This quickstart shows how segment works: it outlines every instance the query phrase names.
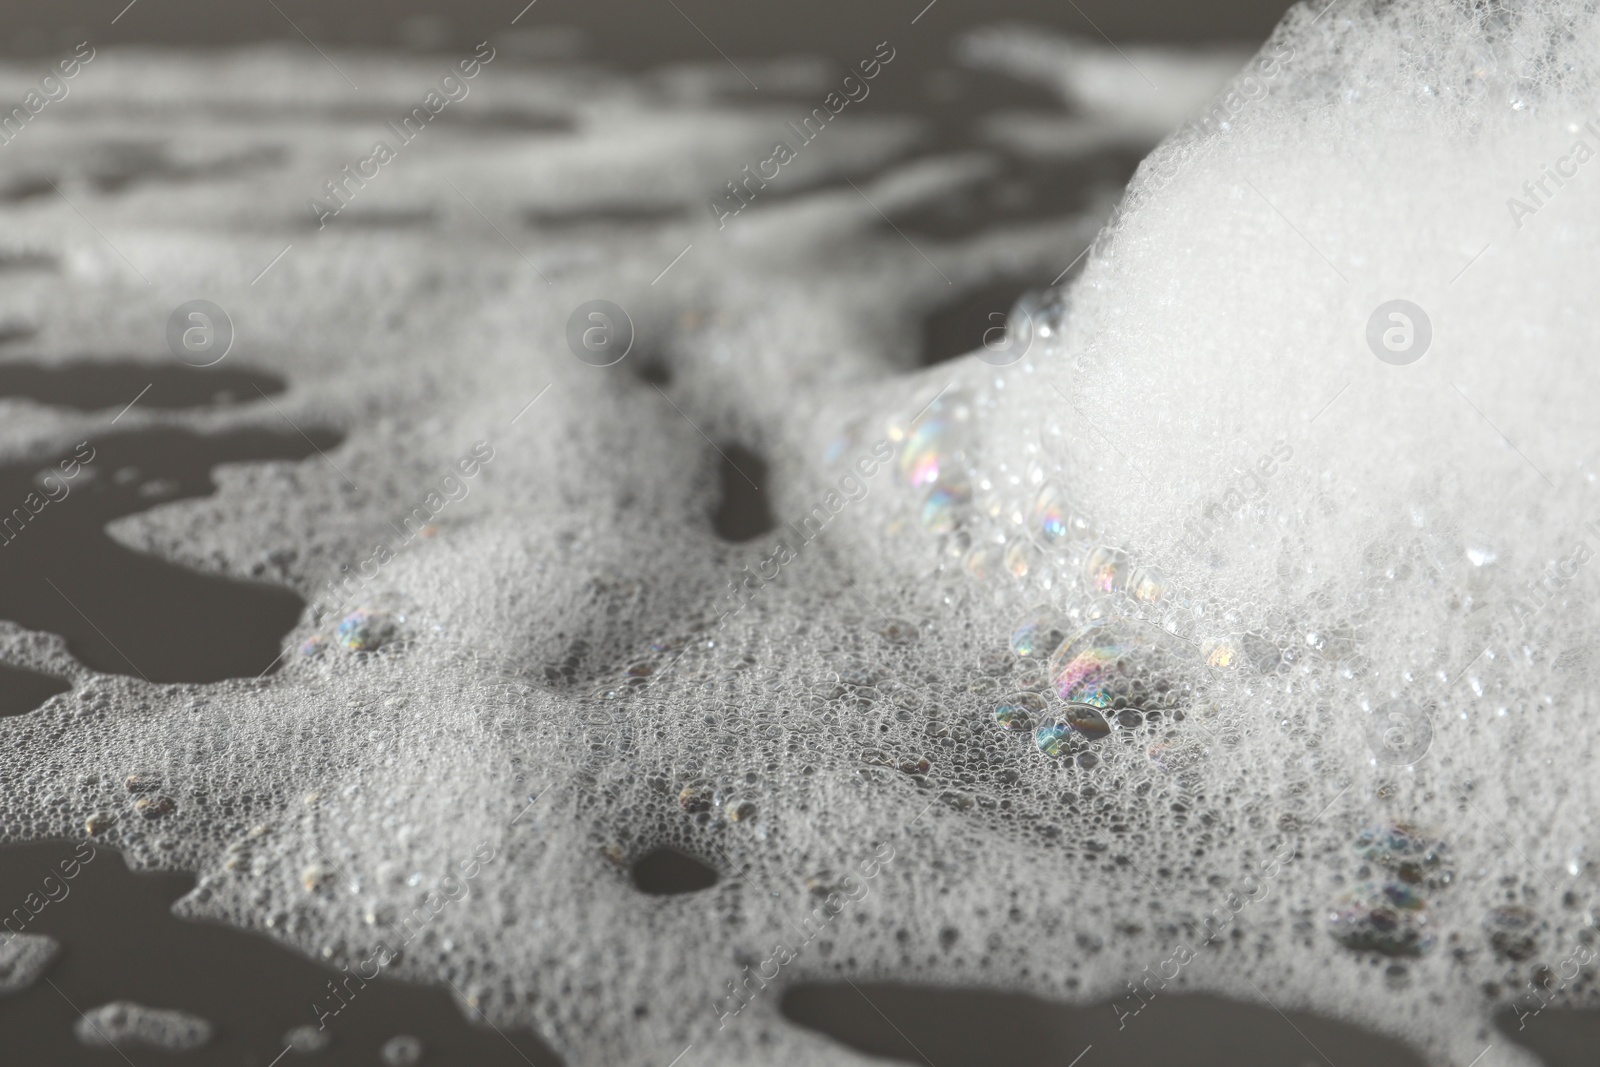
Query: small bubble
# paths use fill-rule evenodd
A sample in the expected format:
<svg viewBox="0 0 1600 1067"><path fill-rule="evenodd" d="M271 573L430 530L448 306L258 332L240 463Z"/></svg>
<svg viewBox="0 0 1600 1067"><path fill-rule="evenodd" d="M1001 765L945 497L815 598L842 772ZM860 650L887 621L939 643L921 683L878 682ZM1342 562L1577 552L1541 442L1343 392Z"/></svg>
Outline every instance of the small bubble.
<svg viewBox="0 0 1600 1067"><path fill-rule="evenodd" d="M385 612L363 607L346 616L337 627L337 641L343 647L351 651L364 652L376 651L395 640L399 633L398 619Z"/></svg>
<svg viewBox="0 0 1600 1067"><path fill-rule="evenodd" d="M755 799L749 796L735 795L727 799L723 805L727 817L731 822L740 823L754 823L759 815L759 808Z"/></svg>
<svg viewBox="0 0 1600 1067"><path fill-rule="evenodd" d="M1057 546L1068 540L1074 533L1070 504L1064 491L1054 483L1045 483L1035 497L1029 512L1027 523L1029 532L1046 548Z"/></svg>
<svg viewBox="0 0 1600 1067"><path fill-rule="evenodd" d="M1049 722L1035 729L1034 742L1039 751L1052 758L1063 759L1070 757L1076 752L1076 736L1069 726L1061 722Z"/></svg>
<svg viewBox="0 0 1600 1067"><path fill-rule="evenodd" d="M151 820L162 818L173 813L177 810L176 802L170 797L158 794L141 797L136 803L135 807L137 811L143 818Z"/></svg>
<svg viewBox="0 0 1600 1067"><path fill-rule="evenodd" d="M1431 950L1437 939L1431 927L1425 901L1415 889L1402 883L1364 884L1335 900L1326 915L1329 932L1345 947L1360 951L1373 951L1390 956L1419 956Z"/></svg>
<svg viewBox="0 0 1600 1067"><path fill-rule="evenodd" d="M1127 554L1121 550L1104 546L1097 546L1089 554L1085 561L1084 568L1085 579L1092 590L1102 593L1111 593L1125 589L1129 577L1130 565Z"/></svg>
<svg viewBox="0 0 1600 1067"><path fill-rule="evenodd" d="M970 489L963 485L942 485L933 489L925 499L920 515L922 523L929 532L936 534L950 533L959 525L963 508L971 499Z"/></svg>
<svg viewBox="0 0 1600 1067"><path fill-rule="evenodd" d="M913 642L919 637L919 630L916 623L905 619L890 618L884 620L877 630L878 634L891 644L898 645L905 645Z"/></svg>
<svg viewBox="0 0 1600 1067"><path fill-rule="evenodd" d="M1089 740L1098 740L1108 735L1112 726L1098 708L1087 704L1069 704L1062 714L1064 721L1075 731Z"/></svg>
<svg viewBox="0 0 1600 1067"><path fill-rule="evenodd" d="M715 788L709 781L699 780L683 787L678 796L678 804L683 811L693 814L711 811L715 801Z"/></svg>
<svg viewBox="0 0 1600 1067"><path fill-rule="evenodd" d="M1490 909L1484 917L1483 924L1492 946L1499 956L1519 962L1532 958L1537 953L1537 936L1539 921L1536 915L1531 909L1518 905L1503 905Z"/></svg>
<svg viewBox="0 0 1600 1067"><path fill-rule="evenodd" d="M1015 655L1024 659L1048 657L1065 638L1066 624L1051 608L1038 608L1026 615L1013 629L1010 639L1010 646Z"/></svg>
<svg viewBox="0 0 1600 1067"><path fill-rule="evenodd" d="M299 1054L307 1054L322 1051L331 1044L332 1037L328 1031L308 1024L296 1027L286 1032L282 1039L286 1046Z"/></svg>
<svg viewBox="0 0 1600 1067"><path fill-rule="evenodd" d="M1404 883L1441 887L1452 882L1453 874L1443 863L1444 844L1404 822L1364 828L1356 838L1355 848L1362 857L1392 872Z"/></svg>
<svg viewBox="0 0 1600 1067"><path fill-rule="evenodd" d="M993 713L995 720L1001 728L1009 731L1018 732L1029 730L1043 713L1046 707L1045 700L1035 693L1021 693L1008 698L996 706Z"/></svg>
<svg viewBox="0 0 1600 1067"><path fill-rule="evenodd" d="M1177 710L1190 693L1189 664L1182 645L1163 632L1144 625L1117 621L1102 621L1091 624L1058 648L1050 657L1050 673L1054 689L1065 703L1118 712L1127 709L1157 713Z"/></svg>
<svg viewBox="0 0 1600 1067"><path fill-rule="evenodd" d="M401 1034L390 1038L380 1049L380 1058L386 1067L414 1067L421 1062L423 1053L423 1043L415 1036Z"/></svg>

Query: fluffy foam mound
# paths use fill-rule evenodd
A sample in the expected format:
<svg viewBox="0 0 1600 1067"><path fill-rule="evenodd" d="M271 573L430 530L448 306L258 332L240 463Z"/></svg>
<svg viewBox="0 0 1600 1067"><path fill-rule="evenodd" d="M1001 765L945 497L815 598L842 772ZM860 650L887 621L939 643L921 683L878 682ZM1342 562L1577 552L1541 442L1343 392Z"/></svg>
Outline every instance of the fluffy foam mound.
<svg viewBox="0 0 1600 1067"><path fill-rule="evenodd" d="M138 861L199 871L183 911L263 929L368 981L379 972L445 982L499 1025L534 1024L575 1064L663 1058L693 1042L698 1064L867 1062L780 1018L784 985L836 976L1004 986L1135 1013L1151 996L1200 989L1347 1016L1461 1066L1483 1053L1494 1008L1588 1003L1595 973L1592 761L1595 333L1589 309L1600 204L1593 192L1600 29L1578 5L1345 4L1294 10L1233 86L1148 158L1077 282L1014 313L1012 345L909 376L907 335L950 278L965 285L1046 244L1069 263L1082 226L910 246L878 219L960 178L944 159L757 207L718 230L697 197L768 153L775 121L601 75L574 80L506 71L464 103L560 117L570 133L431 131L322 230L306 231L304 201L370 146L371 131L336 121L341 84L317 59L103 56L39 137L67 194L107 235L103 243L62 203L12 209L14 243L59 257L62 274L20 285L6 311L59 329L41 336L58 359L124 336L154 336L174 303L202 294L229 308L255 361L290 380L288 396L231 414L132 411L120 426L332 425L348 437L326 460L222 469L219 494L119 521L116 536L201 569L290 582L314 602L275 676L200 688L85 674L51 638L7 629L7 658L77 678L77 689L0 728L8 838L77 832L86 813L128 808L104 836ZM278 164L225 183L100 196L86 177L84 142L178 114L213 165L274 142ZM574 360L565 340L572 309L600 295L627 307L671 384ZM705 442L742 443L772 458L762 493L781 526L744 546L712 534L719 456ZM684 214L504 237L484 221L646 200ZM722 879L696 896L641 894L629 866L665 846L701 857ZM437 72L340 56L345 74L404 114ZM89 418L28 407L2 442L13 457L81 440ZM868 164L896 125L805 150L811 181ZM260 103L259 85L328 119L243 133L217 118ZM160 783L169 804L135 810L127 776ZM168 111L195 86L215 114ZM1481 1064L1524 1062L1498 1041ZM150 113L117 110L136 91Z"/></svg>

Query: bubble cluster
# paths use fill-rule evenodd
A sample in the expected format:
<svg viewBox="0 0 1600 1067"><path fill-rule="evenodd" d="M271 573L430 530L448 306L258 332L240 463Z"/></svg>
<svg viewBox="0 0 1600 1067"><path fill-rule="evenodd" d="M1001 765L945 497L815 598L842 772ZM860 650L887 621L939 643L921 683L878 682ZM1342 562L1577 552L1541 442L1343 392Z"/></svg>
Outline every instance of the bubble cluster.
<svg viewBox="0 0 1600 1067"><path fill-rule="evenodd" d="M28 988L36 981L60 951L60 945L54 938L40 933L8 933L7 937L0 941L0 996L10 995Z"/></svg>
<svg viewBox="0 0 1600 1067"><path fill-rule="evenodd" d="M334 577L360 584L359 609L300 619L276 671L208 686L87 671L58 639L12 627L0 633L5 660L68 678L74 689L0 725L5 841L88 835L137 867L193 871L179 914L256 929L333 967L449 986L494 1025L534 1028L573 1064L649 1061L694 1043L696 1063L809 1064L848 1055L783 1018L781 994L797 982L873 979L1015 990L1086 1005L1123 995L1129 979L1226 916L1183 988L1242 997L1247 978L1283 1008L1351 1017L1460 1067L1482 1053L1490 1014L1511 1005L1592 1002L1593 962L1562 968L1593 940L1600 885L1589 853L1598 533L1595 338L1587 317L1600 207L1571 188L1509 230L1503 204L1600 87L1600 29L1579 5L1535 2L1501 10L1350 0L1293 9L1268 48L1293 58L1225 127L1187 126L1150 156L1069 288L1020 305L1030 342L911 373L899 346L948 288L921 257L829 187L759 204L720 235L705 229L696 159L748 157L770 139L770 122L617 73L503 70L497 102L563 116L561 151L526 132L469 127L363 194L393 217L453 220L447 177L491 218L578 216L593 232L546 226L524 255L466 227L346 226L304 243L228 303L260 357L292 384L281 409L173 413L194 429L328 425L346 434L325 456L218 468L216 494L118 519L119 542L216 575L288 582L310 599ZM225 66L107 54L82 103L150 102L118 112L155 140L184 134L179 98L245 108L269 92L356 143L367 136L302 61L276 54ZM136 200L96 193L84 208L117 244L199 277L231 277L282 250L255 238L282 220L220 180L166 188L152 179ZM0 310L61 323L42 359L69 360L85 306L123 317L90 328L154 336L169 310L126 297L115 258L88 238L59 250L63 269ZM914 131L865 112L809 151L833 174L876 171L914 207L962 176L943 160L900 161ZM742 543L716 535L732 444L763 454L769 529ZM1398 292L1427 310L1434 347L1410 367L1370 358L1367 319ZM498 454L437 524L399 510L485 434ZM609 365L617 321L569 349L572 309L601 299L629 309L650 358ZM18 239L55 247L82 226L64 205L2 210ZM1042 277L1071 262L1100 216L1037 223ZM120 1032L198 1033L198 1021L119 1003L94 1015ZM946 241L928 254L973 281L997 269L987 241ZM60 173L75 182L102 129L62 113ZM76 427L24 410L0 443L22 456ZM680 894L645 891L640 866L669 853L703 876ZM407 66L368 70L343 56L374 100L408 100ZM327 181L320 155L288 153L272 182L317 191ZM594 222L594 211L647 188L664 221ZM467 188L460 153L491 145ZM391 558L373 543L427 527Z"/></svg>
<svg viewBox="0 0 1600 1067"><path fill-rule="evenodd" d="M204 1019L182 1011L154 1008L127 1001L115 1001L85 1012L74 1025L74 1033L83 1044L93 1047L143 1046L167 1052L184 1052L202 1047L210 1041L214 1028Z"/></svg>

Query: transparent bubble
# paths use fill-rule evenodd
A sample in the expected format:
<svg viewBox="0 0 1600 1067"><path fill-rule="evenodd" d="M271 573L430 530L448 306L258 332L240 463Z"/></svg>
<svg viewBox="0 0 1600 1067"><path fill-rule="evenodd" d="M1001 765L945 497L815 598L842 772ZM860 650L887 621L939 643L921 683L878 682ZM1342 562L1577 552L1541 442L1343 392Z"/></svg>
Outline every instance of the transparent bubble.
<svg viewBox="0 0 1600 1067"><path fill-rule="evenodd" d="M1454 875L1444 863L1444 845L1435 838L1404 822L1366 827L1356 838L1355 848L1362 857L1392 872L1403 883L1439 887L1449 884Z"/></svg>
<svg viewBox="0 0 1600 1067"><path fill-rule="evenodd" d="M1045 755L1053 758L1064 759L1074 755L1078 750L1079 739L1070 726L1063 722L1052 721L1039 726L1034 733L1034 742L1039 751Z"/></svg>
<svg viewBox="0 0 1600 1067"><path fill-rule="evenodd" d="M1002 545L978 545L969 551L964 561L963 566L966 573L976 581L985 582L998 578L1004 573L1004 563L1005 549Z"/></svg>
<svg viewBox="0 0 1600 1067"><path fill-rule="evenodd" d="M1067 624L1052 608L1041 607L1033 610L1015 625L1010 638L1010 647L1017 656L1023 658L1045 658L1059 647L1065 636Z"/></svg>
<svg viewBox="0 0 1600 1067"><path fill-rule="evenodd" d="M1540 923L1536 913L1524 906L1511 904L1491 908L1485 915L1483 923L1491 944L1497 955L1518 962L1533 958L1537 951Z"/></svg>
<svg viewBox="0 0 1600 1067"><path fill-rule="evenodd" d="M963 485L935 487L928 495L924 502L920 515L921 522L931 533L942 534L952 532L960 523L963 509L971 501L970 489Z"/></svg>
<svg viewBox="0 0 1600 1067"><path fill-rule="evenodd" d="M1195 696L1195 662L1187 646L1154 627L1121 620L1108 620L1092 623L1062 644L1050 657L1050 676L1055 693L1069 705L1086 705L1109 712L1128 710L1157 714L1179 710Z"/></svg>
<svg viewBox="0 0 1600 1067"><path fill-rule="evenodd" d="M696 814L710 811L715 804L716 790L712 783L705 780L698 780L683 787L678 796L678 802L681 809L686 812Z"/></svg>
<svg viewBox="0 0 1600 1067"><path fill-rule="evenodd" d="M399 625L402 619L379 610L363 607L347 615L339 624L336 635L338 643L343 647L352 651L368 652L375 651L394 641L399 636Z"/></svg>
<svg viewBox="0 0 1600 1067"><path fill-rule="evenodd" d="M957 458L955 444L956 429L949 419L930 411L912 429L901 452L900 467L902 476L912 488L931 488L943 478L948 480L953 471L953 464Z"/></svg>
<svg viewBox="0 0 1600 1067"><path fill-rule="evenodd" d="M1074 535L1074 526L1071 507L1064 491L1054 483L1046 483L1037 493L1029 510L1027 525L1029 532L1039 543L1048 548L1063 544Z"/></svg>
<svg viewBox="0 0 1600 1067"><path fill-rule="evenodd" d="M996 721L1002 729L1017 732L1030 730L1046 710L1046 701L1036 693L1020 693L1007 698L996 706L993 713Z"/></svg>
<svg viewBox="0 0 1600 1067"><path fill-rule="evenodd" d="M1104 546L1097 546L1089 554L1084 563L1084 577L1090 589L1102 593L1110 593L1125 590L1131 571L1131 566L1127 554L1121 550Z"/></svg>
<svg viewBox="0 0 1600 1067"><path fill-rule="evenodd" d="M1326 914L1328 928L1333 937L1346 947L1360 951L1372 951L1391 956L1419 956L1431 950L1437 941L1424 900L1414 887L1398 882L1381 883L1365 883L1336 899Z"/></svg>
<svg viewBox="0 0 1600 1067"><path fill-rule="evenodd" d="M1099 740L1111 732L1111 724L1098 708L1085 704L1069 704L1065 710L1060 713L1060 717L1070 728L1088 740Z"/></svg>
<svg viewBox="0 0 1600 1067"><path fill-rule="evenodd" d="M380 1058L385 1067L414 1067L422 1062L423 1052L422 1042L413 1035L395 1035L384 1043L380 1051Z"/></svg>

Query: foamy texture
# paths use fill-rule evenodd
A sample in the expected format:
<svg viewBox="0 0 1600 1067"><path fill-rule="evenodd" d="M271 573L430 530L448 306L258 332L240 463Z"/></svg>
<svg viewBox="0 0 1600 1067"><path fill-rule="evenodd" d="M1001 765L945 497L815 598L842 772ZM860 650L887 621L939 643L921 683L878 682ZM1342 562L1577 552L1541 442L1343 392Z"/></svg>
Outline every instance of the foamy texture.
<svg viewBox="0 0 1600 1067"><path fill-rule="evenodd" d="M74 1025L74 1031L81 1042L90 1046L145 1046L169 1052L184 1052L204 1046L212 1035L212 1026L205 1019L184 1012L147 1007L130 1001L115 1001L93 1009L83 1014Z"/></svg>
<svg viewBox="0 0 1600 1067"><path fill-rule="evenodd" d="M119 521L117 537L208 571L286 581L316 601L341 564L354 568L475 440L495 454L431 536L363 579L360 602L400 627L384 648L362 653L309 613L278 675L215 686L157 686L82 672L54 639L6 628L8 658L75 678L75 691L1 727L7 838L76 832L88 812L128 810L103 836L138 864L187 866L201 878L179 911L260 929L352 972L451 982L498 1026L533 1024L574 1064L668 1059L693 1042L697 1063L867 1063L776 1013L784 985L839 976L998 986L1134 1012L1147 997L1202 989L1341 1015L1405 1040L1441 1063L1528 1063L1487 1024L1496 1006L1538 1007L1525 985L1541 963L1558 976L1541 996L1576 1005L1592 998L1592 578L1595 228L1592 162L1515 225L1506 201L1584 135L1600 38L1589 14L1538 3L1481 19L1455 7L1349 3L1293 11L1260 56L1292 54L1244 105L1179 132L1147 161L1077 283L1034 311L1032 348L1010 367L969 359L905 377L917 317L950 288L1014 265L989 239L908 247L855 192L829 190L749 211L719 232L669 157L715 183L769 151L781 123L693 103L657 105L620 77L483 79L475 98L569 117L575 135L432 130L359 201L425 220L411 228L286 229L318 188L375 135L330 110L350 91L318 58L266 53L245 63L105 54L47 115L66 190L117 251L60 203L13 209L9 240L61 256L62 276L23 279L0 311L44 324L53 359L156 337L172 305L202 294L230 308L249 359L289 378L283 416L349 433L331 459L222 469L218 494ZM314 133L287 119L268 135L194 117L189 146L283 142L282 163L227 180L101 196L78 182L95 94L225 101L259 91L330 111ZM563 339L570 310L600 295L626 306L674 375L664 389L574 360ZM716 457L702 435L759 447L774 464L764 491L784 528L743 547L713 537ZM604 202L618 195L684 205L683 219L574 234L516 228L519 211ZM697 897L647 898L629 882L628 863L663 843L706 857L724 880ZM1381 363L1365 340L1373 310L1396 298L1425 309L1432 349L1409 367ZM11 455L77 441L105 419L12 405L4 444ZM371 102L407 111L436 70L339 56ZM132 411L118 425L284 425L263 403L229 414ZM122 782L130 772L160 777L177 810L140 819ZM862 186L913 202L939 189L922 166ZM1038 238L1064 267L1085 220L1063 220ZM843 139L807 148L824 174L862 159Z"/></svg>
<svg viewBox="0 0 1600 1067"><path fill-rule="evenodd" d="M60 951L60 943L48 935L19 933L0 941L0 996L15 994L28 988L36 981Z"/></svg>

